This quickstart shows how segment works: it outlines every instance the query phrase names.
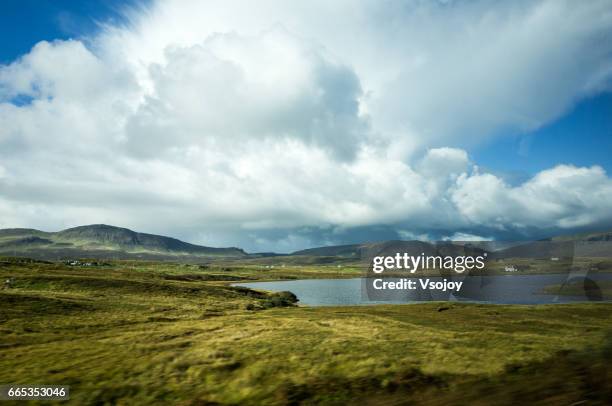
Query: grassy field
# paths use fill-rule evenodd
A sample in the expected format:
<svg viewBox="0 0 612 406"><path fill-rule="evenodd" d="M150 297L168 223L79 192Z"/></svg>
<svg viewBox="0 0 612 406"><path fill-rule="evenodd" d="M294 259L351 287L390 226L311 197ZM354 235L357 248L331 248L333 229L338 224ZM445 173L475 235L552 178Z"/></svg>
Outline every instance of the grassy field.
<svg viewBox="0 0 612 406"><path fill-rule="evenodd" d="M507 306L439 303L350 307L312 308L292 306L290 296L274 295L228 286L232 281L249 280L357 276L360 270L348 267L249 267L207 266L136 262L120 262L89 267L72 267L55 263L17 263L9 260L0 262L0 278L11 279L10 288L0 289L0 384L71 384L71 404L297 404L343 404L356 397L364 404L606 404L612 396L612 378L609 367L612 356L612 303L533 306Z"/></svg>

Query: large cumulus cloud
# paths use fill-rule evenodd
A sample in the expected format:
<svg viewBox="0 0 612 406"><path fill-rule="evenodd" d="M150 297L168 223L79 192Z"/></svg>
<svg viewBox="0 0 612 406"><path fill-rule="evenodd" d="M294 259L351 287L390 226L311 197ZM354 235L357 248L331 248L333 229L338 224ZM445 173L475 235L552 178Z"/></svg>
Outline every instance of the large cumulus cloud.
<svg viewBox="0 0 612 406"><path fill-rule="evenodd" d="M464 174L459 177L452 193L452 199L462 216L472 222L498 228L518 228L523 229L531 227L548 228L566 228L581 227L596 224L605 224L610 221L611 208L609 202L612 197L612 182L601 167L580 168L566 165L560 165L551 169L543 171L528 181L517 187L510 187L500 179L490 174L475 174L469 177Z"/></svg>
<svg viewBox="0 0 612 406"><path fill-rule="evenodd" d="M394 237L528 235L612 224L612 183L601 167L582 168L561 164L537 174L522 184L510 186L500 176L484 172L469 157L469 147L504 130L529 131L555 119L581 98L610 90L612 44L603 40L612 34L612 2L603 0L577 3L558 1L491 3L393 1L384 3L366 1L290 3L269 0L254 4L242 1L207 2L163 1L144 9L128 11L126 26L104 26L97 34L77 40L39 43L21 58L0 68L0 227L29 226L51 229L101 221L216 245L242 245L247 248L291 250L315 244Z"/></svg>

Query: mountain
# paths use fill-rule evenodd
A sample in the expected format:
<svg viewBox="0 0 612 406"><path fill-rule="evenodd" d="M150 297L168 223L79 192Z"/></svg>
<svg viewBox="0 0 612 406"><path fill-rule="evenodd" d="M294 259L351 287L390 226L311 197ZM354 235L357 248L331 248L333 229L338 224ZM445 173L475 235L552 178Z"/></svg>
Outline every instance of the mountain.
<svg viewBox="0 0 612 406"><path fill-rule="evenodd" d="M551 238L552 241L579 241L598 242L607 241L612 242L612 231L604 231L602 232L589 232L571 235L559 236Z"/></svg>
<svg viewBox="0 0 612 406"><path fill-rule="evenodd" d="M318 247L296 251L290 254L261 253L249 255L239 248L214 248L192 244L170 237L137 232L124 228L100 224L72 228L57 232L47 232L26 228L0 229L0 255L23 256L40 259L88 258L168 260L197 261L205 259L231 259L246 260L258 264L270 263L317 264L354 263L373 256L399 252L423 253L427 255L454 255L479 254L485 250L490 251L486 243L472 244L445 242L400 241L396 240L368 243ZM564 235L538 241L528 241L512 244L507 248L491 252L491 259L517 257L532 258L544 258L574 256L589 257L612 257L612 232L592 232L573 235Z"/></svg>
<svg viewBox="0 0 612 406"><path fill-rule="evenodd" d="M379 242L347 245L331 246L307 249L294 252L290 256L338 257L346 259L363 259L379 255L389 255L399 252L410 252L418 255L422 253L426 255L463 255L474 252L479 253L484 251L477 248L466 245L453 244L452 242L439 242L433 243L414 240L410 241L393 240Z"/></svg>
<svg viewBox="0 0 612 406"><path fill-rule="evenodd" d="M572 258L575 252L574 248L575 248L576 241L570 240L543 240L539 241L530 241L518 244L492 253L490 259L519 258L543 259L558 258Z"/></svg>
<svg viewBox="0 0 612 406"><path fill-rule="evenodd" d="M55 258L72 257L113 258L170 259L179 257L184 258L218 257L239 258L248 255L241 249L232 247L228 248L213 248L188 243L174 238L137 232L124 228L101 224L96 224L72 228L57 232L47 232L31 229L0 229L0 254L9 255L25 255L38 258Z"/></svg>
<svg viewBox="0 0 612 406"><path fill-rule="evenodd" d="M566 235L562 235L536 241L528 241L516 244L506 249L498 251L494 253L494 258L508 258L512 257L519 258L551 258L598 257L612 257L612 232L609 231L605 232L590 232Z"/></svg>
<svg viewBox="0 0 612 406"><path fill-rule="evenodd" d="M295 256L328 256L351 257L355 258L360 256L361 251L366 244L353 244L351 245L328 246L306 249L297 251L290 254L290 255Z"/></svg>
<svg viewBox="0 0 612 406"><path fill-rule="evenodd" d="M395 252L407 252L431 254L437 252L441 255L464 255L468 253L474 253L478 254L488 251L491 259L514 258L535 258L594 257L612 257L612 231L606 232L593 232L569 235L562 235L538 241L529 241L509 243L509 247L502 249L492 249L501 245L498 241L491 245L486 242L475 242L471 244L452 242L437 242L433 243L417 241L398 241L394 240L370 243L317 247L294 252L289 256L340 258L346 260L352 259L357 260L377 255L384 255Z"/></svg>

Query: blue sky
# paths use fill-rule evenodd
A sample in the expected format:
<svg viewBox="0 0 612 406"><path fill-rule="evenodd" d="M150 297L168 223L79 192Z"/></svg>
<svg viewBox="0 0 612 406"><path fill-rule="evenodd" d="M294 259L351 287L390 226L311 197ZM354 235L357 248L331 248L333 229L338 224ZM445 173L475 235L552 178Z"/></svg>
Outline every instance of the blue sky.
<svg viewBox="0 0 612 406"><path fill-rule="evenodd" d="M90 35L96 31L98 22L119 22L123 20L121 8L135 4L139 4L132 1L118 0L4 0L0 5L0 62L7 63L26 53L37 43L42 40L48 40L65 39Z"/></svg>
<svg viewBox="0 0 612 406"><path fill-rule="evenodd" d="M519 177L529 176L539 171L561 163L582 166L601 165L608 173L612 173L612 95L608 93L588 98L574 106L561 117L536 130L525 133L517 132L508 134L476 148L472 152L474 159L483 166L495 171L504 171Z"/></svg>
<svg viewBox="0 0 612 406"><path fill-rule="evenodd" d="M192 242L216 246L237 245L252 251L288 251L319 245L397 238L532 238L612 227L612 43L600 40L612 36L612 0L578 3L562 0L484 2L392 0L388 2L315 0L307 6L279 0L263 0L255 7L247 0L208 1L186 0L146 1L6 0L0 3L0 227L31 227L50 230L101 222L178 237Z"/></svg>

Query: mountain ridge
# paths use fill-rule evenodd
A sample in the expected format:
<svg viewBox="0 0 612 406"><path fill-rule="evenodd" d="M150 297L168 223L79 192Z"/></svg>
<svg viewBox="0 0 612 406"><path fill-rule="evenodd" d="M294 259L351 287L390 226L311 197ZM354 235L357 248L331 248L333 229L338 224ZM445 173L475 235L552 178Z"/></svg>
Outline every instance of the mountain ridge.
<svg viewBox="0 0 612 406"><path fill-rule="evenodd" d="M226 247L222 248L210 247L193 244L171 237L138 232L125 228L102 224L94 224L70 228L56 232L48 232L27 228L0 229L0 253L9 254L18 252L22 253L35 254L39 257L75 256L73 255L98 257L116 255L120 257L127 256L175 257L180 256L209 257L243 257L248 255L245 251L236 247Z"/></svg>
<svg viewBox="0 0 612 406"><path fill-rule="evenodd" d="M74 227L55 232L50 232L29 228L14 228L0 229L0 255L24 255L41 259L57 259L71 257L113 258L128 259L190 259L197 260L209 258L248 259L263 259L269 257L324 257L347 261L357 260L374 252L388 251L396 249L428 250L430 243L416 240L409 241L393 240L316 247L295 251L289 254L265 253L247 253L239 247L226 247L220 248L197 245L171 237L133 231L127 228L103 224L93 224ZM538 241L539 243L550 242L559 243L572 241L609 243L612 239L612 231L600 231L575 234L561 235ZM503 250L499 252L509 255L516 251L525 254L526 250L536 248L537 242L525 240L525 244ZM610 256L608 245L604 247L581 246L581 250L590 249L595 254L603 250Z"/></svg>
<svg viewBox="0 0 612 406"><path fill-rule="evenodd" d="M297 255L320 256L336 256L344 258L358 258L366 251L374 251L384 249L389 249L389 246L396 245L404 247L408 244L428 244L428 241L412 240L385 240L385 241L325 246L309 248L293 252L289 255L293 256ZM551 243L558 244L566 242L597 243L605 243L612 242L612 231L598 231L596 232L586 232L555 236L535 241L527 240L516 246L543 245L542 243ZM509 253L513 250L509 248L501 250ZM456 245L461 245L456 242L447 241Z"/></svg>

